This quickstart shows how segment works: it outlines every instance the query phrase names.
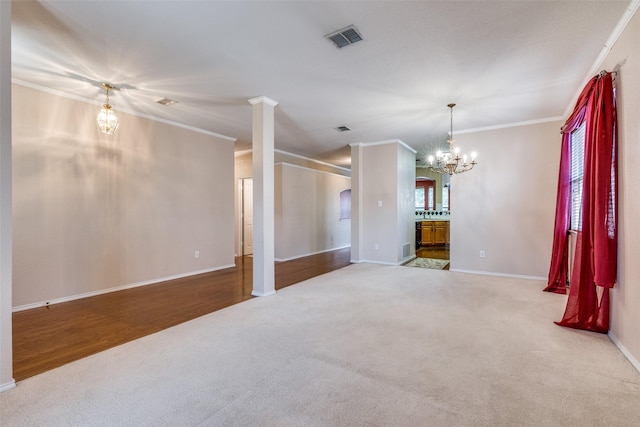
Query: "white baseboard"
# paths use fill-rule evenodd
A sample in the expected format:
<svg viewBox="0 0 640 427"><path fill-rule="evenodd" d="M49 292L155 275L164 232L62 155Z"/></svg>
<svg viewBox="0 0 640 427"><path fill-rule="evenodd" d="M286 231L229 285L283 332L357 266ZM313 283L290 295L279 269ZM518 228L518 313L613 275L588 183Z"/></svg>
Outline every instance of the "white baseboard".
<svg viewBox="0 0 640 427"><path fill-rule="evenodd" d="M115 287L79 294L29 304L13 307L12 312L17 312L46 306L80 299L118 291L138 287L161 282L182 278L200 274L207 273L228 268L235 267L235 264L230 264L208 269L200 270L177 275L154 279Z"/></svg>
<svg viewBox="0 0 640 427"><path fill-rule="evenodd" d="M0 385L0 393L7 391L16 387L16 385L15 380L13 380L7 383L1 384Z"/></svg>
<svg viewBox="0 0 640 427"><path fill-rule="evenodd" d="M367 260L365 259L361 260L357 260L351 259L350 262L353 263L366 263L383 265L396 266L404 264L407 260L406 258L405 260L398 262L391 262L381 261Z"/></svg>
<svg viewBox="0 0 640 427"><path fill-rule="evenodd" d="M640 372L640 363L622 343L615 336L610 330L608 335L611 340L618 348L634 367L634 368Z"/></svg>
<svg viewBox="0 0 640 427"><path fill-rule="evenodd" d="M520 275L513 274L492 272L482 271L469 270L459 269L451 269L450 267L450 271L455 272L467 273L483 275L487 275L505 277L525 279L532 280L541 280L546 281L547 277L540 276Z"/></svg>
<svg viewBox="0 0 640 427"><path fill-rule="evenodd" d="M305 257L319 254L343 249L351 247L351 245L347 245L342 247L332 248L328 249L310 253L295 256L286 258L275 258L275 261L280 262L288 261Z"/></svg>
<svg viewBox="0 0 640 427"><path fill-rule="evenodd" d="M259 297L263 297L270 296L276 294L276 291L274 290L265 292L255 291L255 290L251 292L252 297L253 296Z"/></svg>

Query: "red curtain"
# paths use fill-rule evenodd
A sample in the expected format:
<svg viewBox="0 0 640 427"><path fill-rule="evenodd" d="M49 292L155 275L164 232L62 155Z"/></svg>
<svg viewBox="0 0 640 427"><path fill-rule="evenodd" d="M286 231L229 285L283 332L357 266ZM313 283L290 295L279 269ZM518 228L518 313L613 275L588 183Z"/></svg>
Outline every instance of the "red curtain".
<svg viewBox="0 0 640 427"><path fill-rule="evenodd" d="M567 236L570 225L571 166L571 131L565 131L563 127L563 132L557 194L555 223L554 228L554 235L550 268L547 287L543 291L566 294L566 285L568 273L568 247Z"/></svg>
<svg viewBox="0 0 640 427"><path fill-rule="evenodd" d="M595 83L599 80L599 76L595 76L585 87L578 98L573 112L562 128L562 142L557 195L553 245L551 262L547 286L544 291L566 294L566 285L568 274L568 243L567 238L570 225L571 207L571 134L584 123L587 108L587 104L591 97Z"/></svg>
<svg viewBox="0 0 640 427"><path fill-rule="evenodd" d="M582 92L575 110L563 129L563 155L565 141L570 128L575 128L586 120L585 133L584 168L582 212L582 230L577 233L576 250L570 282L569 295L566 309L562 320L556 323L563 326L606 333L609 328L609 289L614 285L617 272L617 170L616 147L616 111L612 73L602 73L592 79ZM566 268L566 264L558 269L562 278L562 268ZM566 252L566 236L564 246Z"/></svg>

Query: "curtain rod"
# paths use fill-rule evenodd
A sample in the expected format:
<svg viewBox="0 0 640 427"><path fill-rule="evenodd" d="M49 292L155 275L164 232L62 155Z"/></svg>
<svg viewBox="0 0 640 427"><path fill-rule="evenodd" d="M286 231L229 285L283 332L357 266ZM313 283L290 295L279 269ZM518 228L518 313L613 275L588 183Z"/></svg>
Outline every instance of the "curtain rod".
<svg viewBox="0 0 640 427"><path fill-rule="evenodd" d="M619 73L617 72L619 71L615 70L608 72L605 70L601 70L599 74L598 75L597 74L598 78L602 78L604 76L608 73L612 73L610 74L616 75Z"/></svg>

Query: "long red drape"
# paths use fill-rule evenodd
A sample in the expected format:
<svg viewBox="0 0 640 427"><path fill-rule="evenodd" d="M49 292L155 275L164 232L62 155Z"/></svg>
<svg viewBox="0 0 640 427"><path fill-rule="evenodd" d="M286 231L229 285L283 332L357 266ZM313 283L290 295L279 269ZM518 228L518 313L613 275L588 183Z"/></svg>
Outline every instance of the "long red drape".
<svg viewBox="0 0 640 427"><path fill-rule="evenodd" d="M571 132L566 132L563 127L563 132L557 194L555 223L554 228L554 236L550 269L548 277L548 283L544 291L557 293L566 294L566 285L568 274L568 248L567 235L570 224L571 165Z"/></svg>
<svg viewBox="0 0 640 427"><path fill-rule="evenodd" d="M566 151L571 132L586 121L585 136L582 218L582 230L578 232L567 306L562 320L556 323L562 326L607 333L609 326L609 289L614 286L617 270L617 170L616 147L616 109L612 73L601 73L589 82L579 97L575 110L563 128L563 141L553 253L547 290L560 293L567 276L567 248L566 235L568 227L570 184L567 177L570 173L570 159L567 168Z"/></svg>

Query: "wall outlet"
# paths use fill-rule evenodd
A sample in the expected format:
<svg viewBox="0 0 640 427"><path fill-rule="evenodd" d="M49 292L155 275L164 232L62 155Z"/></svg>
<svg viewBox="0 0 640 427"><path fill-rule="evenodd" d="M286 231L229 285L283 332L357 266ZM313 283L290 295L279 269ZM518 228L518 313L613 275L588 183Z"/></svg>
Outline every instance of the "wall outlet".
<svg viewBox="0 0 640 427"><path fill-rule="evenodd" d="M198 259L200 256L200 252L196 250L194 254L194 258Z"/></svg>
<svg viewBox="0 0 640 427"><path fill-rule="evenodd" d="M481 250L479 254L480 258L485 258L486 256L486 254L484 250Z"/></svg>
<svg viewBox="0 0 640 427"><path fill-rule="evenodd" d="M376 242L374 245L374 250L378 250L379 248L379 246Z"/></svg>
<svg viewBox="0 0 640 427"><path fill-rule="evenodd" d="M377 203L378 207L382 207L382 200L379 200Z"/></svg>

